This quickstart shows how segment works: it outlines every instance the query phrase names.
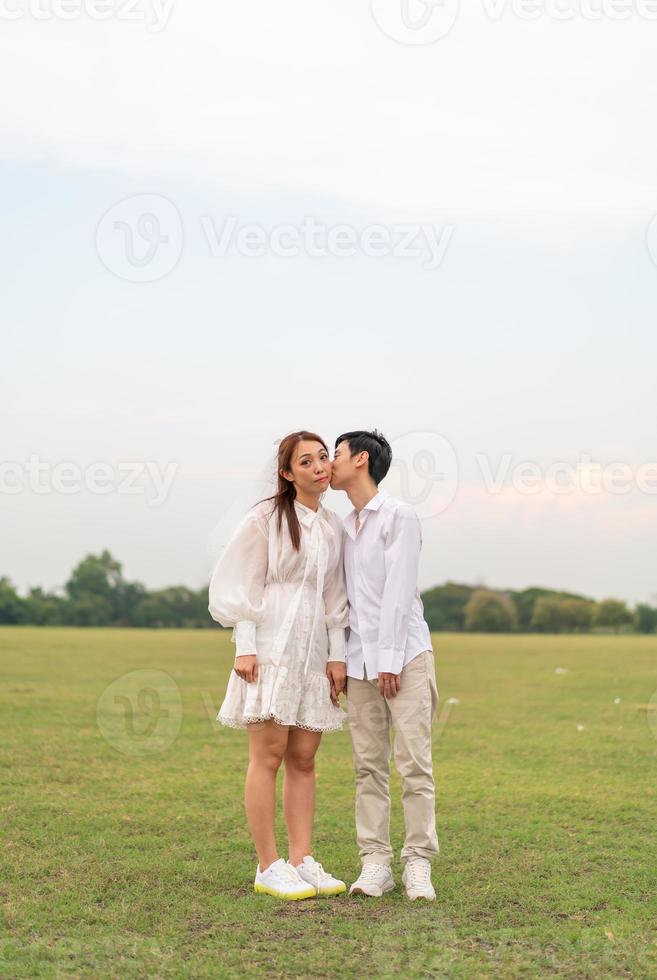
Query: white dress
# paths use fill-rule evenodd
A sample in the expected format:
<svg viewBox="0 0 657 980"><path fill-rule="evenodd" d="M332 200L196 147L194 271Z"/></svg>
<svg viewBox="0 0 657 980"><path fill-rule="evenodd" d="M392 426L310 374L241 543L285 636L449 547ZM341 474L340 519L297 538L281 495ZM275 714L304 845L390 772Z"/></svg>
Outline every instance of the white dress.
<svg viewBox="0 0 657 980"><path fill-rule="evenodd" d="M220 625L233 628L232 640L236 645L236 655L257 654L258 678L249 684L232 670L224 700L216 719L226 726L244 728L250 722L272 719L282 725L291 725L314 731L341 730L347 714L331 702L326 667L328 660L345 662L345 629L348 623L348 604L343 565L343 524L338 515L319 504L317 512L295 501L301 534L300 551L294 549L284 514L280 534L271 501L263 501L251 509L241 521L216 565L209 586L209 612Z"/></svg>

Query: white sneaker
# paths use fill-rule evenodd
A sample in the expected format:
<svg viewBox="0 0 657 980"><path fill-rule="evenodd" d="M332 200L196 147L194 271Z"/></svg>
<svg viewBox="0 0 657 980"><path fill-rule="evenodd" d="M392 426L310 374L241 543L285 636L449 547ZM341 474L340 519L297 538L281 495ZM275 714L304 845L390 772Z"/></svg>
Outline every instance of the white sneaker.
<svg viewBox="0 0 657 980"><path fill-rule="evenodd" d="M261 871L258 863L253 890L258 893L271 895L278 898L289 900L299 900L314 897L316 893L315 888L302 879L294 867L281 858L269 865L265 871Z"/></svg>
<svg viewBox="0 0 657 980"><path fill-rule="evenodd" d="M390 867L376 863L364 863L359 877L350 887L349 894L359 894L374 897L381 897L384 893L393 889L395 885Z"/></svg>
<svg viewBox="0 0 657 980"><path fill-rule="evenodd" d="M406 890L407 897L412 900L423 898L430 901L435 900L436 894L431 881L431 865L428 859L421 858L415 858L407 861L402 876L402 881Z"/></svg>
<svg viewBox="0 0 657 980"><path fill-rule="evenodd" d="M322 864L318 862L310 855L306 855L301 864L294 867L303 880L314 887L318 896L331 896L346 892L346 886L345 882L334 877L323 869Z"/></svg>

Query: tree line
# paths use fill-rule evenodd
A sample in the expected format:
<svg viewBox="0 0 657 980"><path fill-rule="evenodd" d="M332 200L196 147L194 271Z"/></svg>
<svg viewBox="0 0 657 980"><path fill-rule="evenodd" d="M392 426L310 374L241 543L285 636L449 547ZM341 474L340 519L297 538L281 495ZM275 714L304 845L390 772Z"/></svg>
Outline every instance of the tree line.
<svg viewBox="0 0 657 980"><path fill-rule="evenodd" d="M613 598L597 601L582 595L543 588L533 587L522 590L499 590L448 582L422 593L425 615L431 630L486 632L530 632L545 633L588 632L596 630L653 633L657 627L657 609L647 604L639 604L632 609L623 601Z"/></svg>
<svg viewBox="0 0 657 980"><path fill-rule="evenodd" d="M7 576L0 578L0 624L18 624L48 626L96 626L167 628L217 628L208 611L208 588L194 590L184 586L173 586L158 590L148 590L140 582L129 582L124 579L121 564L106 549L99 555L88 554L76 567L63 588L48 592L39 587L31 587L25 596L20 596ZM632 630L642 633L654 633L657 627L657 609L647 604L639 604L632 610L622 601L610 597L599 602L581 595L540 588L529 588L521 591L499 590L448 582L422 593L425 616L431 631L516 632L542 632L547 633Z"/></svg>

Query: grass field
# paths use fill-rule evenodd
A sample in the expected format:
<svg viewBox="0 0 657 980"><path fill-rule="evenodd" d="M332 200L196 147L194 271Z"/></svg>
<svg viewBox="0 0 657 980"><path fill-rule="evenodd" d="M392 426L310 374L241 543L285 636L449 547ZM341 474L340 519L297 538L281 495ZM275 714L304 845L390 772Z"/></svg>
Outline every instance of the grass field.
<svg viewBox="0 0 657 980"><path fill-rule="evenodd" d="M657 637L434 635L440 703L433 740L440 853L433 872L439 899L432 904L408 903L399 887L383 900L338 898L285 904L251 892L255 861L241 806L247 735L220 727L215 720L234 654L227 632L4 628L0 629L1 688L2 834L0 976L7 977L578 977L657 977L657 711L649 710L657 682ZM347 731L325 736L319 756L315 855L348 882L357 874L350 744ZM397 777L392 834L397 855L403 838Z"/></svg>

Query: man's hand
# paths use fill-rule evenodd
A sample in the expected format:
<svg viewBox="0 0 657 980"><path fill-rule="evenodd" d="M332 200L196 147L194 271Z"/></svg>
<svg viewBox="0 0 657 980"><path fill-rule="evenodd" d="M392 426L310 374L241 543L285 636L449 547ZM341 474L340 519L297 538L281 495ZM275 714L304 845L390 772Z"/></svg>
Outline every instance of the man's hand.
<svg viewBox="0 0 657 980"><path fill-rule="evenodd" d="M346 669L346 663L339 661L328 661L326 669L326 673L331 686L330 696L332 701L335 706L339 706L339 694L346 691L347 680Z"/></svg>
<svg viewBox="0 0 657 980"><path fill-rule="evenodd" d="M234 669L238 676L250 683L257 680L258 674L257 656L254 654L241 656L235 658Z"/></svg>
<svg viewBox="0 0 657 980"><path fill-rule="evenodd" d="M378 687L380 695L385 698L395 697L400 689L400 675L387 672L379 672L378 677Z"/></svg>

